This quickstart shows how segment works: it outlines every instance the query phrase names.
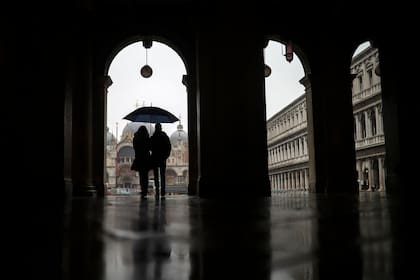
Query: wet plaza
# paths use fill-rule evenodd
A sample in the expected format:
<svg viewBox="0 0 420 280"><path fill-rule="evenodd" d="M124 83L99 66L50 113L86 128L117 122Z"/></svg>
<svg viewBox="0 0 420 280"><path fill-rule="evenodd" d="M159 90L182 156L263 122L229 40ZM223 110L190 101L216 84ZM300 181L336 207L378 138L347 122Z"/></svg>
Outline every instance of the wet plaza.
<svg viewBox="0 0 420 280"><path fill-rule="evenodd" d="M305 279L397 279L395 275L399 265L400 244L399 235L395 230L394 214L399 206L398 202L379 192L363 192L357 195L325 195L302 193L283 193L260 199L224 199L216 200L180 195L156 199L152 196L145 199L135 196L107 196L103 198L72 198L67 204L64 216L62 262L63 279L187 279L191 280L212 279Z"/></svg>

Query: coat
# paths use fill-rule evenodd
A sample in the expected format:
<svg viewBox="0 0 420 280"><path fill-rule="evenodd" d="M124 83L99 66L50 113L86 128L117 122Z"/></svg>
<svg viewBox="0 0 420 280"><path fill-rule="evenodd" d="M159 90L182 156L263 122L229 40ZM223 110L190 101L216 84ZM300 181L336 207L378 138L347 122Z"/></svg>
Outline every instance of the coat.
<svg viewBox="0 0 420 280"><path fill-rule="evenodd" d="M134 134L133 142L133 146L135 153L135 158L132 165L131 169L134 170L138 171L142 169L150 169L151 167L150 145L150 141L147 137L147 139L143 138L143 139L139 137L138 133Z"/></svg>
<svg viewBox="0 0 420 280"><path fill-rule="evenodd" d="M172 148L170 140L166 133L162 131L158 131L160 132L155 132L151 137L150 139L151 151L152 160L154 164L158 164L158 163L166 161L169 156L170 156L171 148Z"/></svg>

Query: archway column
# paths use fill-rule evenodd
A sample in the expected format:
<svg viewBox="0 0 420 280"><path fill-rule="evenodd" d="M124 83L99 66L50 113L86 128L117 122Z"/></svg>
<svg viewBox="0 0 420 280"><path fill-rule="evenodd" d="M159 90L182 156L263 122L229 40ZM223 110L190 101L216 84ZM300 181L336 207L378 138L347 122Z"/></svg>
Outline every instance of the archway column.
<svg viewBox="0 0 420 280"><path fill-rule="evenodd" d="M189 158L188 177L188 195L198 195L198 161L197 138L197 120L196 116L197 110L197 98L196 94L197 90L197 85L195 81L195 76L191 76L193 74L183 75L182 82L186 87L187 94L188 112L188 154ZM191 69L192 74L194 69ZM192 63L190 67L193 67Z"/></svg>
<svg viewBox="0 0 420 280"><path fill-rule="evenodd" d="M385 190L384 181L385 176L384 167L384 159L383 157L379 157L378 160L379 179L379 191L383 191Z"/></svg>
<svg viewBox="0 0 420 280"><path fill-rule="evenodd" d="M352 78L349 72L346 55L330 49L328 57L321 56L315 53L307 57L312 58L311 69L312 73L300 81L305 87L307 101L308 121L308 139L310 178L310 191L320 193L353 193L358 192L355 181L356 168L355 163L354 131L351 87L352 83ZM327 62L330 67L324 67Z"/></svg>
<svg viewBox="0 0 420 280"><path fill-rule="evenodd" d="M263 38L242 26L237 26L233 23L228 25L215 27L210 31L199 33L197 40L198 78L198 110L199 190L200 197L222 197L228 195L257 197L262 196L270 196L270 185L268 174L267 149L264 88L264 79Z"/></svg>
<svg viewBox="0 0 420 280"><path fill-rule="evenodd" d="M313 127L314 123L313 116L313 112L312 89L311 84L310 77L311 76L307 75L299 81L305 88L306 107L307 113L307 135L306 140L304 143L304 149L306 154L308 154L309 162L308 167L309 165L308 172L308 190L311 192L316 192L316 173L315 164L316 166L315 157L314 136Z"/></svg>
<svg viewBox="0 0 420 280"><path fill-rule="evenodd" d="M374 177L373 160L370 158L366 160L366 167L368 170L368 178L369 186L368 191L373 191Z"/></svg>
<svg viewBox="0 0 420 280"><path fill-rule="evenodd" d="M93 79L93 86L92 93L94 102L92 104L92 114L91 137L96 140L92 144L92 156L95 160L92 161L92 184L95 188L96 191L99 196L104 196L105 192L105 174L106 170L105 163L106 141L106 103L108 91L108 88L112 83L111 77L101 74L101 68L99 65L94 72Z"/></svg>
<svg viewBox="0 0 420 280"><path fill-rule="evenodd" d="M74 68L72 80L73 93L72 114L72 118L71 122L73 127L72 140L72 154L71 167L72 177L73 195L84 196L89 196L96 195L96 189L93 183L92 169L93 157L93 151L92 147L93 143L92 125L93 117L92 109L93 97L92 78L93 72L91 44L86 38L76 51L73 61Z"/></svg>

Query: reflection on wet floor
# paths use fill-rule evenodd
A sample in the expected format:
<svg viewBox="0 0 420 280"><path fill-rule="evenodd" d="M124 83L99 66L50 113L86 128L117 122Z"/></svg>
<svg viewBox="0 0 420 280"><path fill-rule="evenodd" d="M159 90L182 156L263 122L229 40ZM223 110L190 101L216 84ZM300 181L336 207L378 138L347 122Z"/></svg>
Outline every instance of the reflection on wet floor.
<svg viewBox="0 0 420 280"><path fill-rule="evenodd" d="M159 199L151 197L145 200L132 196L108 196L104 198L74 198L67 212L64 239L64 279L188 279L192 280L211 279L368 279L394 279L393 268L393 241L390 211L394 210L394 203L382 193L364 193L357 196L337 195L324 196L304 193L282 193L269 198L251 200L213 200L184 196L171 196Z"/></svg>

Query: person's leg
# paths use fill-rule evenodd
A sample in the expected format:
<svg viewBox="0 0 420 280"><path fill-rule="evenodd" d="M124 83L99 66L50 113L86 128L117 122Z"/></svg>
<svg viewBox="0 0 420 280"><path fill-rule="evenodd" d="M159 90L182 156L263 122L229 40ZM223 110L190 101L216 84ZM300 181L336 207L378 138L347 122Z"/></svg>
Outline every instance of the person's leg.
<svg viewBox="0 0 420 280"><path fill-rule="evenodd" d="M160 172L161 190L161 194L163 197L166 193L166 161L165 161L161 163L160 168Z"/></svg>
<svg viewBox="0 0 420 280"><path fill-rule="evenodd" d="M145 197L147 195L148 189L148 170L146 169L141 169L139 173L140 177L141 195L143 197Z"/></svg>
<svg viewBox="0 0 420 280"><path fill-rule="evenodd" d="M155 187L155 191L157 194L160 190L159 177L159 170L158 166L154 166L153 169L154 179Z"/></svg>

